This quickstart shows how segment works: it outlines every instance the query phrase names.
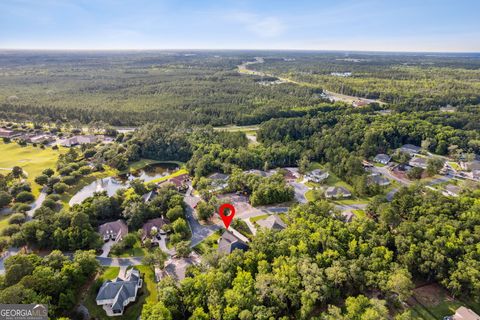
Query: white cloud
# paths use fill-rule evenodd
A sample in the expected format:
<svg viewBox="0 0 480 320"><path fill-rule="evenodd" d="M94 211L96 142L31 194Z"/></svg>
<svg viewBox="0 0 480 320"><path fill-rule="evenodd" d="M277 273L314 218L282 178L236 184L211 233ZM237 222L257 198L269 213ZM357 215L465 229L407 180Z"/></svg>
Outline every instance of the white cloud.
<svg viewBox="0 0 480 320"><path fill-rule="evenodd" d="M241 24L249 31L258 36L267 38L279 36L281 34L285 31L286 27L282 21L276 17L270 16L262 16L257 14L245 12L237 12L226 16L232 21L237 22Z"/></svg>

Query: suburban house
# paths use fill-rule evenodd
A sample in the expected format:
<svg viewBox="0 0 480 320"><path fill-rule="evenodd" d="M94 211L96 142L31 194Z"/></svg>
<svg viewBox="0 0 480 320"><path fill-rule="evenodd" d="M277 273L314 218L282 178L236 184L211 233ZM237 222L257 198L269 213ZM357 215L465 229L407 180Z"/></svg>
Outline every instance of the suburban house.
<svg viewBox="0 0 480 320"><path fill-rule="evenodd" d="M472 173L472 178L475 180L479 180L480 182L480 170L473 170Z"/></svg>
<svg viewBox="0 0 480 320"><path fill-rule="evenodd" d="M328 178L329 174L329 173L320 169L316 169L310 172L311 173L306 174L306 178L307 180L312 182L319 183L324 180Z"/></svg>
<svg viewBox="0 0 480 320"><path fill-rule="evenodd" d="M215 190L221 190L227 187L228 183L229 175L221 173L215 173L211 175L208 178L212 180L212 184Z"/></svg>
<svg viewBox="0 0 480 320"><path fill-rule="evenodd" d="M325 192L325 197L328 198L346 198L351 197L352 193L345 188L341 186L334 186L332 187L328 187Z"/></svg>
<svg viewBox="0 0 480 320"><path fill-rule="evenodd" d="M261 220L258 220L257 223L260 227L266 228L272 230L281 230L286 228L286 225L278 215L273 214L266 218Z"/></svg>
<svg viewBox="0 0 480 320"><path fill-rule="evenodd" d="M178 192L185 192L188 190L188 186L187 182L189 178L187 174L186 174L171 178L164 182L165 183L169 183L174 184Z"/></svg>
<svg viewBox="0 0 480 320"><path fill-rule="evenodd" d="M298 170L295 168L285 168L285 172L284 177L287 181L295 181L299 176Z"/></svg>
<svg viewBox="0 0 480 320"><path fill-rule="evenodd" d="M248 245L244 242L238 238L232 233L229 231L225 231L222 235L218 241L218 251L221 253L225 253L229 254L236 250L236 249L244 251L248 249Z"/></svg>
<svg viewBox="0 0 480 320"><path fill-rule="evenodd" d="M152 200L156 197L157 194L156 191L153 190L143 195L142 196L142 200L146 203L150 202Z"/></svg>
<svg viewBox="0 0 480 320"><path fill-rule="evenodd" d="M391 158L389 155L385 154L377 154L373 160L375 162L380 163L386 165L390 162Z"/></svg>
<svg viewBox="0 0 480 320"><path fill-rule="evenodd" d="M472 160L474 161L465 162L461 162L461 165L462 169L467 170L473 171L474 170L480 170L480 161L476 160Z"/></svg>
<svg viewBox="0 0 480 320"><path fill-rule="evenodd" d="M365 100L357 100L352 103L353 107L361 107L366 106L370 104L370 102Z"/></svg>
<svg viewBox="0 0 480 320"><path fill-rule="evenodd" d="M124 309L128 304L135 301L138 291L142 286L142 280L140 276L140 273L137 269L133 268L127 271L124 280L118 277L113 280L108 280L102 284L97 295L96 300L97 305L102 305L108 316L119 316L123 315Z"/></svg>
<svg viewBox="0 0 480 320"><path fill-rule="evenodd" d="M128 232L128 228L125 222L124 221L119 219L119 220L111 222L106 223L99 226L99 232L101 236L102 236L104 241L114 240L115 241L121 240Z"/></svg>
<svg viewBox="0 0 480 320"><path fill-rule="evenodd" d="M70 138L65 139L60 142L61 145L65 147L70 147L78 145L90 144L94 144L104 139L104 136L100 135L85 135L81 136L74 136Z"/></svg>
<svg viewBox="0 0 480 320"><path fill-rule="evenodd" d="M357 216L351 211L345 211L340 214L344 217L345 221L346 222L350 222Z"/></svg>
<svg viewBox="0 0 480 320"><path fill-rule="evenodd" d="M455 314L452 316L453 320L480 320L480 316L474 312L474 311L463 306L462 306L457 309Z"/></svg>
<svg viewBox="0 0 480 320"><path fill-rule="evenodd" d="M447 184L449 185L445 186L445 191L442 193L447 196L452 196L456 197L460 194L461 190L461 188L452 184Z"/></svg>
<svg viewBox="0 0 480 320"><path fill-rule="evenodd" d="M374 173L369 176L369 182L381 186L386 186L390 184L390 180L378 173Z"/></svg>
<svg viewBox="0 0 480 320"><path fill-rule="evenodd" d="M152 234L155 234L157 237L163 233L164 235L163 227L171 222L167 219L166 219L159 217L161 218L156 218L148 220L142 227L142 241L149 237L152 237Z"/></svg>
<svg viewBox="0 0 480 320"><path fill-rule="evenodd" d="M266 171L254 169L252 169L244 172L244 173L248 174L252 174L257 175L263 177L267 177L272 175L272 173Z"/></svg>
<svg viewBox="0 0 480 320"><path fill-rule="evenodd" d="M427 164L428 160L427 158L419 157L415 157L409 161L409 165L413 167L417 167L419 168L426 169L427 168Z"/></svg>
<svg viewBox="0 0 480 320"><path fill-rule="evenodd" d="M412 156L417 154L421 151L421 147L416 146L411 144L406 144L399 148L400 151L410 154Z"/></svg>

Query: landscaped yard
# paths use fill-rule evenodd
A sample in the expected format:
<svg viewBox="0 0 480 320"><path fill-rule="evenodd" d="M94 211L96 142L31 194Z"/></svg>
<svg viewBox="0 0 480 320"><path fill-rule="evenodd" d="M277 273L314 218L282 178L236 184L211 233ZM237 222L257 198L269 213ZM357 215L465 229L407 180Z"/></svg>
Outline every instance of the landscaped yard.
<svg viewBox="0 0 480 320"><path fill-rule="evenodd" d="M256 223L257 221L262 220L268 217L270 215L268 214L263 214L265 215L254 216L256 217L251 217L250 220L252 223Z"/></svg>
<svg viewBox="0 0 480 320"><path fill-rule="evenodd" d="M144 247L141 246L141 241L138 239L136 243L134 244L133 248L124 250L121 254L115 255L110 252L109 256L114 257L141 257L145 255L147 251Z"/></svg>
<svg viewBox="0 0 480 320"><path fill-rule="evenodd" d="M218 239L220 238L223 231L222 230L218 230L206 238L201 242L194 247L193 249L198 253L201 255L207 252L211 248L217 249L218 245Z"/></svg>
<svg viewBox="0 0 480 320"><path fill-rule="evenodd" d="M456 309L462 306L464 306L473 310L478 313L480 312L480 303L476 303L472 300L470 301L466 301L455 299L448 295L446 291L437 284L432 284L415 289L414 288L415 305L411 307L413 319L422 319L426 320L443 319L443 317L455 314Z"/></svg>
<svg viewBox="0 0 480 320"><path fill-rule="evenodd" d="M35 177L41 174L42 171L47 168L54 168L59 154L64 153L66 149L62 148L58 150L53 150L50 146L43 149L29 145L23 147L13 142L6 144L2 142L0 144L0 153L3 157L0 157L0 173L8 173L13 166L20 166L28 175L27 180L32 184L32 191L35 196L39 195L41 188L39 185L34 182Z"/></svg>
<svg viewBox="0 0 480 320"><path fill-rule="evenodd" d="M185 169L181 169L167 176L161 177L153 180L148 183L156 183L164 181L174 177L179 176L184 174L188 174L188 171Z"/></svg>
<svg viewBox="0 0 480 320"><path fill-rule="evenodd" d="M143 285L138 294L137 299L133 304L129 304L125 309L123 316L117 319L126 319L137 320L141 313L142 307L145 302L157 302L158 296L157 287L153 271L150 266L135 266L140 272L143 277ZM113 279L119 274L119 267L108 267L103 270L101 275L88 290L88 292L84 304L86 306L90 313L91 318L108 320L113 318L107 316L102 307L97 305L95 299L99 288L104 281Z"/></svg>

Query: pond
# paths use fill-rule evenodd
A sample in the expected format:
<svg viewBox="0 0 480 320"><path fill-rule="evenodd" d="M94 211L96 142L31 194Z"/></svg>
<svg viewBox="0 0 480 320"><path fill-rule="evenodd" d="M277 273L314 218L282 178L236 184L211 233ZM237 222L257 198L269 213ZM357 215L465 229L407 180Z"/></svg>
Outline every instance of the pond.
<svg viewBox="0 0 480 320"><path fill-rule="evenodd" d="M136 179L140 179L147 182L169 175L180 168L175 164L167 163L157 163L155 164L149 165L141 169L131 173L124 174L114 177L109 177L97 180L84 187L80 190L70 199L69 204L71 206L82 202L87 198L92 196L96 192L106 191L109 196L113 196L119 189L128 187L130 181Z"/></svg>

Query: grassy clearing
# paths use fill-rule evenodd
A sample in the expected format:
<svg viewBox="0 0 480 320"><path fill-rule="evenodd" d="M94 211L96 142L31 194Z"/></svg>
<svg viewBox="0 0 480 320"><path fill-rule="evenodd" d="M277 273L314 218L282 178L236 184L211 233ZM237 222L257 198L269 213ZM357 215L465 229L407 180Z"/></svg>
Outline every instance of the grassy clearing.
<svg viewBox="0 0 480 320"><path fill-rule="evenodd" d="M252 134L252 132L256 132L259 128L259 126L257 125L237 126L235 125L227 125L229 126L214 127L214 130L220 131L237 132L239 131L244 132L248 134Z"/></svg>
<svg viewBox="0 0 480 320"><path fill-rule="evenodd" d="M366 214L364 210L352 210L352 211L355 215L356 217L361 218L365 218L366 216Z"/></svg>
<svg viewBox="0 0 480 320"><path fill-rule="evenodd" d="M422 319L427 320L442 319L446 316L452 316L459 307L464 306L473 310L478 313L480 312L480 302L475 302L472 300L455 299L449 295L445 289L436 284L430 284L414 289L414 292L415 304L411 307L413 319Z"/></svg>
<svg viewBox="0 0 480 320"><path fill-rule="evenodd" d="M448 161L450 162L446 162L455 170L460 171L461 169L460 165L456 162L454 162Z"/></svg>
<svg viewBox="0 0 480 320"><path fill-rule="evenodd" d="M61 153L65 153L67 149L61 148L58 150L53 150L50 146L43 149L29 145L23 147L18 145L17 143L10 143L6 144L2 142L0 145L0 153L2 156L0 159L0 168L3 168L2 173L8 173L10 168L16 166L20 166L28 175L27 180L31 183L32 191L35 196L39 195L41 188L42 187L34 182L35 177L41 174L42 171L47 168L55 168L58 157Z"/></svg>
<svg viewBox="0 0 480 320"><path fill-rule="evenodd" d="M153 180L148 183L156 183L164 181L174 177L179 176L184 174L188 174L188 171L185 169L181 169L167 176L161 177Z"/></svg>
<svg viewBox="0 0 480 320"><path fill-rule="evenodd" d="M157 285L156 285L153 271L149 266L135 266L140 272L144 280L142 287L139 291L135 302L127 306L122 317L118 317L118 319L122 319L135 320L139 318L144 303L149 302L156 302L158 298ZM113 279L119 274L119 267L109 267L104 269L102 273L99 277L89 289L84 303L90 313L91 319L97 319L106 320L111 318L106 315L106 313L101 306L96 305L95 299L99 288L104 281Z"/></svg>
<svg viewBox="0 0 480 320"><path fill-rule="evenodd" d="M8 221L11 215L10 214L8 215L1 215L0 218L0 233L9 225Z"/></svg>
<svg viewBox="0 0 480 320"><path fill-rule="evenodd" d="M175 161L163 161L148 159L141 159L141 160L130 163L127 169L119 172L119 174L123 174L136 171L144 168L147 166L157 164L174 164L181 168L185 165L183 162Z"/></svg>

